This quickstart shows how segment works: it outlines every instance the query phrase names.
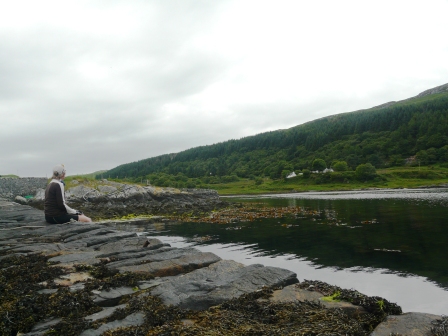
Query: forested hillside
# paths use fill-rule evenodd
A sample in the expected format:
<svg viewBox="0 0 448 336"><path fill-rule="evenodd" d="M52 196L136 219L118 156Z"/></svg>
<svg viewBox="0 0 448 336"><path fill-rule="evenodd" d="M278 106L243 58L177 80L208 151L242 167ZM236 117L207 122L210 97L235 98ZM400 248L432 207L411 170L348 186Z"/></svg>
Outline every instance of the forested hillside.
<svg viewBox="0 0 448 336"><path fill-rule="evenodd" d="M398 102L391 102L378 107L330 116L287 129L274 131L243 138L239 140L231 140L213 145L197 147L174 154L168 154L118 166L102 174L103 177L124 178L150 178L154 180L166 175L177 176L179 180L191 178L200 178L207 183L212 183L213 179L219 179L223 182L238 178L256 177L266 176L272 179L279 178L292 171L312 170L316 159L323 159L327 167L334 167L337 162L347 163L341 170L355 170L358 165L369 163L377 168L415 164L427 165L437 163L448 162L448 84L425 92L413 98Z"/></svg>

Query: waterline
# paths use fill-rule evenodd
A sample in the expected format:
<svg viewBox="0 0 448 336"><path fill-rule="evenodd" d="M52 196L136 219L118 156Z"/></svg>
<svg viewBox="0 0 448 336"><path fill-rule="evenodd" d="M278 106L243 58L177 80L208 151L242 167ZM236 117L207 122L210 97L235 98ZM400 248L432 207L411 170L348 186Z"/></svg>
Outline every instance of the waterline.
<svg viewBox="0 0 448 336"><path fill-rule="evenodd" d="M176 247L186 247L193 246L203 252L212 252L224 259L234 260L246 265L259 264L287 269L296 273L299 281L308 280L318 280L347 289L354 289L369 296L380 296L401 306L404 312L420 312L441 315L448 315L448 292L434 283L423 277L414 275L396 274L389 270L360 267L342 269L334 267L320 267L304 258L298 258L294 255L266 256L261 255L255 244L200 244L192 243L183 237L175 236L150 236Z"/></svg>

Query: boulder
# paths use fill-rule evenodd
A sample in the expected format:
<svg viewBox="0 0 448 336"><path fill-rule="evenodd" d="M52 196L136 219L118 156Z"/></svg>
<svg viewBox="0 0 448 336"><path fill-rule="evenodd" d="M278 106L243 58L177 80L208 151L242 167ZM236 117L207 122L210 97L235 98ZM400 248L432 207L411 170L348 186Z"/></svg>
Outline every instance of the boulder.
<svg viewBox="0 0 448 336"><path fill-rule="evenodd" d="M160 297L165 304L172 305L177 305L183 308L197 310L206 309L212 306L217 305L229 299L235 298L247 293L250 293L260 289L265 286L271 287L276 286L284 286L298 282L296 274L288 270L274 267L268 267L258 264L247 266L237 262L229 260L222 260L205 268L199 269L184 275L172 277L152 290L152 294Z"/></svg>
<svg viewBox="0 0 448 336"><path fill-rule="evenodd" d="M26 205L28 201L27 200L27 199L21 196L16 196L15 199L16 202L20 204Z"/></svg>
<svg viewBox="0 0 448 336"><path fill-rule="evenodd" d="M432 335L431 330L431 322L436 320L441 319L441 316L431 314L423 313L412 312L399 315L388 316L386 320L377 326L370 336L379 336L400 335L425 336Z"/></svg>
<svg viewBox="0 0 448 336"><path fill-rule="evenodd" d="M323 295L318 292L314 291L309 291L305 289L301 289L294 284L285 287L279 290L275 290L272 295L270 299L271 302L279 303L303 301L312 301L317 302L321 304L327 308L342 309L347 315L352 316L356 316L367 313L367 312L363 307L351 304L352 303L341 301L327 301L322 299Z"/></svg>

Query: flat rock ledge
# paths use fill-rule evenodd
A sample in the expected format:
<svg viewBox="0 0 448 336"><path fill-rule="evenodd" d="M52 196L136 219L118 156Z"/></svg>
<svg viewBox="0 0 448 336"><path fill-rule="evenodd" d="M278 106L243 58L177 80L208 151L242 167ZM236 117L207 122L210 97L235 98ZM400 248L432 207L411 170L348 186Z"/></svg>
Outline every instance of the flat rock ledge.
<svg viewBox="0 0 448 336"><path fill-rule="evenodd" d="M129 272L154 275L153 279L139 282L137 287L121 287L108 290L91 290L91 298L101 311L85 317L85 321L99 321L111 316L117 311L126 307L119 302L129 295L152 295L160 298L164 304L194 310L204 310L245 294L253 293L267 287L280 289L275 290L269 300L273 302L286 302L307 301L318 302L329 309L340 309L352 316L366 313L362 307L345 302L329 302L322 300L323 294L296 287L297 275L289 270L275 267L266 267L260 264L246 265L230 260L223 260L212 253L205 253L191 247L175 248L156 239L139 235L135 232L129 232L115 229L110 222L80 224L48 225L43 220L43 214L40 210L13 202L0 200L0 269L5 269L2 260L13 255L22 255L43 254L52 257L48 260L71 271L55 281L60 286L64 286L75 292L84 288L84 283L91 277L88 273L74 270L76 265L93 265L104 264L109 270L119 273ZM421 313L406 313L401 315L391 315L372 332L371 336L394 335L431 335L431 322L443 317ZM102 324L96 329L86 329L80 335L100 335L106 331L121 327L142 325L145 318L143 312L136 312L122 318ZM37 321L30 332L17 335L43 335L61 321L60 317L43 321ZM41 293L54 294L58 289L43 289Z"/></svg>

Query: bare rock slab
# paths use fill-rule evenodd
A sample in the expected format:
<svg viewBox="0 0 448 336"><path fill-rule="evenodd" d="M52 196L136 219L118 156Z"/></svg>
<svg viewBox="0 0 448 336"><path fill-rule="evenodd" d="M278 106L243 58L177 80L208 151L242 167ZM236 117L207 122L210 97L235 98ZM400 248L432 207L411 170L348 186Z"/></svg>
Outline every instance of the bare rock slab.
<svg viewBox="0 0 448 336"><path fill-rule="evenodd" d="M106 331L117 328L122 327L139 326L144 323L144 313L138 312L128 316L122 320L117 320L103 325L97 329L90 329L86 330L79 335L83 336L99 336Z"/></svg>
<svg viewBox="0 0 448 336"><path fill-rule="evenodd" d="M39 253L50 254L56 252L58 252L64 249L64 245L60 244L49 243L45 244L26 244L20 245L13 249L11 250L15 252L30 253Z"/></svg>
<svg viewBox="0 0 448 336"><path fill-rule="evenodd" d="M84 319L88 321L92 322L109 317L110 316L118 309L122 309L126 308L126 304L121 304L121 305L110 307L105 308L101 311L85 317Z"/></svg>
<svg viewBox="0 0 448 336"><path fill-rule="evenodd" d="M120 268L126 266L138 265L153 262L163 261L177 259L183 256L190 255L198 255L201 253L198 249L190 247L184 248L179 248L163 247L156 250L145 250L133 253L124 253L116 256L119 261L109 263L109 267L121 269Z"/></svg>
<svg viewBox="0 0 448 336"><path fill-rule="evenodd" d="M93 301L97 304L102 307L111 307L117 305L121 299L125 296L135 293L134 289L130 287L120 287L118 288L111 289L107 291L106 290L102 291L92 291L95 295Z"/></svg>
<svg viewBox="0 0 448 336"><path fill-rule="evenodd" d="M90 252L85 252L65 254L51 258L50 257L49 262L54 262L60 265L65 265L70 266L78 264L83 264L94 265L99 263L102 261L96 257L100 254L100 252L92 251Z"/></svg>
<svg viewBox="0 0 448 336"><path fill-rule="evenodd" d="M79 235L86 232L91 232L95 230L103 229L104 227L100 225L93 223L79 223L74 224L67 224L49 225L44 228L40 229L37 233L39 234L42 239L49 238L57 239L62 241L69 238L73 236Z"/></svg>
<svg viewBox="0 0 448 336"><path fill-rule="evenodd" d="M32 207L27 205L22 205L18 203L14 202L2 201L0 205L0 218L2 226L9 224L14 224L27 223L43 221L43 212Z"/></svg>
<svg viewBox="0 0 448 336"><path fill-rule="evenodd" d="M432 335L431 330L431 322L436 320L441 319L441 316L431 314L411 312L396 316L388 316L386 320L377 326L377 327L371 334L371 336L388 336L392 334L395 334L411 336L428 336Z"/></svg>
<svg viewBox="0 0 448 336"><path fill-rule="evenodd" d="M120 267L118 268L121 273L125 272L148 273L154 276L172 276L192 271L201 268L206 267L221 260L221 258L210 252L196 252L198 253L184 255L177 258L152 262L139 265L128 266Z"/></svg>
<svg viewBox="0 0 448 336"><path fill-rule="evenodd" d="M134 252L145 250L154 250L167 245L162 242L158 239L154 238L138 237L133 238L127 238L114 242L107 243L99 247L99 251L103 252L104 256L111 256L121 254L125 252L129 253Z"/></svg>
<svg viewBox="0 0 448 336"><path fill-rule="evenodd" d="M223 260L206 267L189 273L184 275L172 277L151 291L153 295L159 296L165 304L172 305L177 305L183 308L191 309L195 310L206 309L212 306L217 305L229 299L235 298L247 293L253 292L265 286L283 286L298 282L296 274L288 270L274 267L267 267L258 264L247 266L237 262L229 260Z"/></svg>

